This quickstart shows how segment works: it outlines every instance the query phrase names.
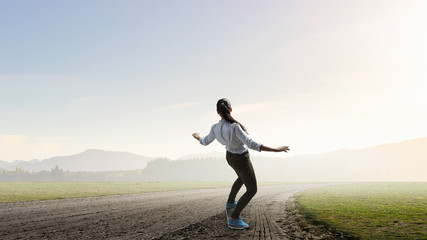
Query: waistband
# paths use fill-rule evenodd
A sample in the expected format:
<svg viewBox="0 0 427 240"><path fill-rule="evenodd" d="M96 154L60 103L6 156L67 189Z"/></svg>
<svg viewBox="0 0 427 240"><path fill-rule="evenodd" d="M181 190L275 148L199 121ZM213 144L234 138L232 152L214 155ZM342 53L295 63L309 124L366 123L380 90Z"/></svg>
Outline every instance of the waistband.
<svg viewBox="0 0 427 240"><path fill-rule="evenodd" d="M250 151L245 151L245 152L238 154L240 153L234 153L227 151L227 154L239 156L248 154L249 152Z"/></svg>

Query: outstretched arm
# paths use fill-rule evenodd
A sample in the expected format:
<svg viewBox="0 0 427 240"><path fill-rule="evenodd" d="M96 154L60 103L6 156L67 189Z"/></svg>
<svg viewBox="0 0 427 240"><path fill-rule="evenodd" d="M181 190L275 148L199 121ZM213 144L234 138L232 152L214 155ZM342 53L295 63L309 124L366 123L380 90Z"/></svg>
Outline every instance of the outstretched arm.
<svg viewBox="0 0 427 240"><path fill-rule="evenodd" d="M203 145L205 146L210 144L211 142L215 140L215 137L212 130L211 131L207 136L203 137L201 137L199 133L196 133L198 132L192 134L193 137Z"/></svg>
<svg viewBox="0 0 427 240"><path fill-rule="evenodd" d="M286 152L290 150L288 146L283 146L274 148L263 145L260 147L260 151L278 152Z"/></svg>

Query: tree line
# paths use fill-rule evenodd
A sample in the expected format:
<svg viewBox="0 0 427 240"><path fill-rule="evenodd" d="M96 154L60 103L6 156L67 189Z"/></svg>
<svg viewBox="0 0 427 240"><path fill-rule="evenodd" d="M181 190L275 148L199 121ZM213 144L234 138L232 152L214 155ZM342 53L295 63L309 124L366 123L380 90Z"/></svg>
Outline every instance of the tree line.
<svg viewBox="0 0 427 240"><path fill-rule="evenodd" d="M3 182L62 182L85 181L138 181L141 175L141 170L125 171L117 171L95 172L87 172L83 171L79 172L64 171L63 169L57 166L50 171L45 171L47 170L37 172L33 171L30 172L18 167L14 171L10 171L0 170L0 181Z"/></svg>
<svg viewBox="0 0 427 240"><path fill-rule="evenodd" d="M178 161L172 161L166 158L159 158L147 163L145 169L114 171L107 171L93 172L81 171L77 172L65 171L59 166L54 167L49 171L46 170L37 172L33 171L30 172L18 167L13 171L0 170L0 182L72 182L77 181L86 182L95 181L99 182L106 181L232 181L235 177L234 172L230 171L224 159L194 159Z"/></svg>

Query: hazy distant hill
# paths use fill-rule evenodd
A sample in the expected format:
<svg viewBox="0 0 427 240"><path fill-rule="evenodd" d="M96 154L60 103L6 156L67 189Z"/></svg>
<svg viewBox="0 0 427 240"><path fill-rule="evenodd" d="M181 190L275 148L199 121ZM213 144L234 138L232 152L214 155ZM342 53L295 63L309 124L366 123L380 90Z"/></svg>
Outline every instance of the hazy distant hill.
<svg viewBox="0 0 427 240"><path fill-rule="evenodd" d="M258 181L427 181L427 138L420 138L397 143L387 144L356 150L343 150L319 154L287 157L285 153L271 153L269 157L252 156L252 160ZM236 176L234 172L228 165L225 159L225 153L215 153L212 157L208 155L190 155L186 158L175 161L145 157L129 153L95 150L88 150L79 154L61 157L55 157L41 161L35 160L29 162L17 161L11 163L0 161L0 168L14 172L16 166L29 171L50 170L56 166L68 171L107 171L144 169L134 173L134 180L147 181L233 181ZM101 178L106 181L110 179Z"/></svg>
<svg viewBox="0 0 427 240"><path fill-rule="evenodd" d="M225 158L226 153L224 150L223 152L215 151L216 152L194 154L187 155L183 157L178 158L177 160L181 160L196 159L203 159L220 158Z"/></svg>
<svg viewBox="0 0 427 240"><path fill-rule="evenodd" d="M427 181L427 138L419 138L398 143L386 144L363 149L353 150L343 150L320 154L296 156L288 159L267 161L253 161L257 166L259 175L265 179L270 181L274 180L297 181Z"/></svg>
<svg viewBox="0 0 427 240"><path fill-rule="evenodd" d="M8 171L14 171L18 165L22 162L24 161L17 160L13 162L1 161L0 159L0 169ZM34 161L38 162L38 160L32 160L34 163Z"/></svg>
<svg viewBox="0 0 427 240"><path fill-rule="evenodd" d="M201 159L193 159L187 160L171 161L168 159L158 159L148 163L146 168L141 172L142 180L149 181L230 181L234 180L235 176L234 172L228 166L224 158L203 158Z"/></svg>
<svg viewBox="0 0 427 240"><path fill-rule="evenodd" d="M313 155L302 155L288 158L282 153L271 153L272 158L253 156L252 160L258 181L427 181L427 137L398 143L388 144L357 150L343 150ZM236 178L233 170L229 168L224 157L222 158L207 158L175 161L159 160L148 164L142 173L146 180L165 181L183 180L188 181L228 181Z"/></svg>
<svg viewBox="0 0 427 240"><path fill-rule="evenodd" d="M78 154L69 156L55 157L40 161L36 160L30 161L17 161L10 163L2 162L0 166L5 169L11 171L15 170L15 166L21 168L27 171L38 171L47 170L49 171L56 166L58 166L64 170L75 171L100 171L123 170L132 170L145 168L147 162L152 161L153 158L141 156L134 154L125 152L109 151L95 150L91 149Z"/></svg>

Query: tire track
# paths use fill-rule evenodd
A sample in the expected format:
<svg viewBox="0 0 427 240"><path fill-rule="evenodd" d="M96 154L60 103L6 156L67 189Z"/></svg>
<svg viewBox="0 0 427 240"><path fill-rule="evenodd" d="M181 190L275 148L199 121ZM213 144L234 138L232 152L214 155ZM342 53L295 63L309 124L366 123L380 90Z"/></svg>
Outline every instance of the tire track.
<svg viewBox="0 0 427 240"><path fill-rule="evenodd" d="M277 189L273 188L268 191L262 196L258 198L254 199L254 203L249 208L249 217L253 220L255 225L251 239L269 240L284 239L286 236L283 230L280 226L284 220L285 203L289 198L291 196L300 191L314 187L312 185L301 188L301 186L289 186L285 189L280 190L282 191L277 191Z"/></svg>
<svg viewBox="0 0 427 240"><path fill-rule="evenodd" d="M285 202L293 195L301 191L319 186L322 184L303 184L301 185L263 186L259 188L258 193L245 209L242 213L242 219L250 225L249 229L241 230L233 230L227 229L225 211L223 208L221 212L202 221L188 226L177 231L166 234L161 237L156 239L160 240L171 239L240 239L246 240L265 239L288 239L286 234L282 228L285 221Z"/></svg>

